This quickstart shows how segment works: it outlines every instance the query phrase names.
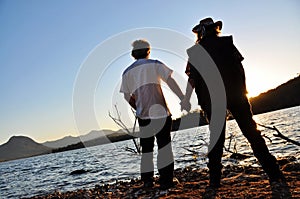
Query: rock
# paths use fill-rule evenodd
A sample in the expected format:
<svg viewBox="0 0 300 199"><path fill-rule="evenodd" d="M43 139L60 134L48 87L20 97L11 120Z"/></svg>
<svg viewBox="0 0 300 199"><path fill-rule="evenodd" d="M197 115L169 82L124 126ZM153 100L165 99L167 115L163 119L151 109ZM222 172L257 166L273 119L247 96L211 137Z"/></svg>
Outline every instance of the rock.
<svg viewBox="0 0 300 199"><path fill-rule="evenodd" d="M70 175L76 175L83 174L88 172L88 170L80 169L79 170L75 170L70 173Z"/></svg>
<svg viewBox="0 0 300 199"><path fill-rule="evenodd" d="M288 157L281 158L277 160L279 165L282 166L283 166L289 163L296 161L296 158L293 156L286 156Z"/></svg>
<svg viewBox="0 0 300 199"><path fill-rule="evenodd" d="M282 170L285 171L289 172L294 171L300 171L300 163L290 163L286 164L285 166L283 166Z"/></svg>
<svg viewBox="0 0 300 199"><path fill-rule="evenodd" d="M230 155L230 158L238 160L242 160L246 159L250 157L251 157L253 156L238 153L234 153Z"/></svg>

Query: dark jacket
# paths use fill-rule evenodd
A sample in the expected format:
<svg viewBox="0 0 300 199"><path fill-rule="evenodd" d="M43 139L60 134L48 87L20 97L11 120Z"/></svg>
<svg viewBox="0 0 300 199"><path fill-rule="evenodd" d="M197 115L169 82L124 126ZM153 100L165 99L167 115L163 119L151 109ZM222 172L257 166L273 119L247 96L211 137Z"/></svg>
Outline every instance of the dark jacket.
<svg viewBox="0 0 300 199"><path fill-rule="evenodd" d="M228 101L239 97L247 93L245 81L245 75L243 66L241 62L244 59L235 46L234 47L232 36L220 37L215 36L211 36L202 39L199 44L206 50L215 63L220 73L223 80ZM209 94L207 87L198 69L188 62L186 72L189 77L190 81L194 82L195 91L198 97L199 102L200 106L205 104L210 103ZM189 49L187 52L189 53Z"/></svg>

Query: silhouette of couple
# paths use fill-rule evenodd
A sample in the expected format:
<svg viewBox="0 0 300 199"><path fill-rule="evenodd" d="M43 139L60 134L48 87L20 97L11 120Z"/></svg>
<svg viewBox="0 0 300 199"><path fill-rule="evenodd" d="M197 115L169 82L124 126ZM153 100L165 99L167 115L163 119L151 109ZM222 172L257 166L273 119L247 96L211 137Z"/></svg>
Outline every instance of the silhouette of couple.
<svg viewBox="0 0 300 199"><path fill-rule="evenodd" d="M172 122L171 115L164 97L161 87L161 80L167 83L170 89L179 97L182 110L190 111L191 107L190 100L191 95L194 89L198 99L198 103L205 112L209 122L213 113L212 106L211 94L207 84L202 73L205 63L201 63L202 57L196 49L200 47L204 49L212 59L220 73L224 86L226 94L223 99L226 99L225 108L231 112L244 135L250 143L255 156L268 176L271 184L277 185L284 182L284 178L282 173L274 156L270 154L265 142L252 117L251 107L246 96L247 93L245 81L245 76L242 61L244 59L233 43L233 36L219 36L223 25L221 21L214 22L212 18L205 18L191 30L197 35L196 44L187 50L189 58L185 71L188 76L188 80L186 90L186 94L184 95L172 76L172 70L160 61L149 58L150 52L150 44L145 40L137 40L132 43L133 48L131 54L135 60L124 72L122 76L122 82L120 92L124 93L124 97L128 102L136 111L140 128L140 141L142 149L141 166L141 179L144 183L145 188L154 187L154 182L153 177L154 173L153 154L154 142L156 137L158 149L157 165L160 177L159 182L161 189L167 189L174 186L173 180L174 162L170 134ZM208 149L209 187L216 188L221 186L221 181L222 167L221 160L225 138L225 133L226 123L224 114L221 132L216 132L210 127L210 137L217 136L216 142L211 142ZM200 60L200 64L195 64L194 59Z"/></svg>

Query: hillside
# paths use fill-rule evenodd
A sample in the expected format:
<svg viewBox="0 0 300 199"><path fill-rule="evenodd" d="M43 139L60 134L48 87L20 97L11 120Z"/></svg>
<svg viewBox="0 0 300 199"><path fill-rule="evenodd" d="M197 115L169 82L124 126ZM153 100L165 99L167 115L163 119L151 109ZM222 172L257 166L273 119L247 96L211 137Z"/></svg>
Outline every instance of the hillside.
<svg viewBox="0 0 300 199"><path fill-rule="evenodd" d="M205 116L204 112L201 110L196 110L193 112L189 113L186 115L181 116L181 117L174 120L173 121L172 127L172 131L176 131L190 128L198 126L207 125L208 123Z"/></svg>
<svg viewBox="0 0 300 199"><path fill-rule="evenodd" d="M55 149L52 150L53 153L60 152L77 149L99 145L115 142L131 139L133 137L129 135L120 130L120 131L110 134L106 136L99 137L91 140L85 141L81 141L77 143L62 147Z"/></svg>
<svg viewBox="0 0 300 199"><path fill-rule="evenodd" d="M291 107L298 106L300 105L300 76L296 77L283 84L274 89L272 89L253 98L249 98L252 106L253 113L256 114L268 112Z"/></svg>
<svg viewBox="0 0 300 199"><path fill-rule="evenodd" d="M44 154L51 153L52 149L36 142L30 138L23 136L14 136L10 138L8 142L0 146L0 162L5 161L17 159L34 156Z"/></svg>
<svg viewBox="0 0 300 199"><path fill-rule="evenodd" d="M53 141L49 141L42 143L45 146L52 148L58 148L67 147L65 146L76 144L80 142L85 142L90 140L97 139L104 136L104 135L108 135L114 133L114 131L110 130L100 130L98 131L94 130L88 133L88 134L75 137L71 136L67 136L61 139L60 139Z"/></svg>
<svg viewBox="0 0 300 199"><path fill-rule="evenodd" d="M42 143L43 145L51 148L58 148L73 144L80 142L80 138L79 137L67 136L65 137L64 137L60 139L52 141L49 141Z"/></svg>

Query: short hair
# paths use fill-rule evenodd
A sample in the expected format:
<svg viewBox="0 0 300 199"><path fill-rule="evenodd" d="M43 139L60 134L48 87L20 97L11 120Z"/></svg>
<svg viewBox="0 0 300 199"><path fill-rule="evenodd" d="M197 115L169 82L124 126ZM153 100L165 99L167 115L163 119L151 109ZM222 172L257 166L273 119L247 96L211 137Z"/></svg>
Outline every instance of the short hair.
<svg viewBox="0 0 300 199"><path fill-rule="evenodd" d="M146 58L149 54L150 49L150 45L148 41L141 39L139 40L135 40L132 44L133 49L132 50L131 54L135 59L139 59Z"/></svg>

